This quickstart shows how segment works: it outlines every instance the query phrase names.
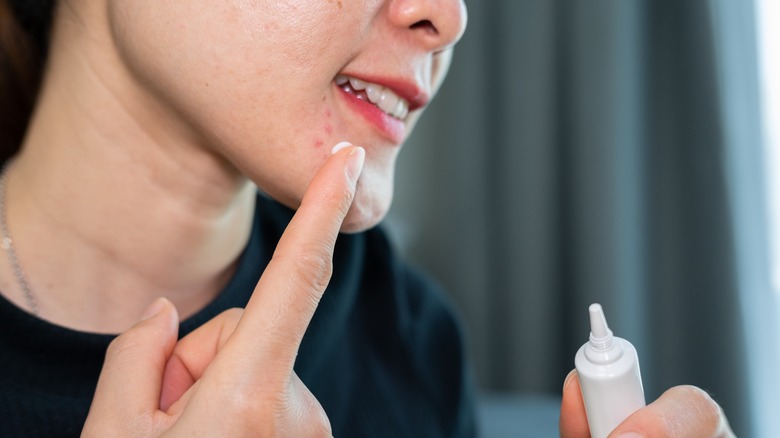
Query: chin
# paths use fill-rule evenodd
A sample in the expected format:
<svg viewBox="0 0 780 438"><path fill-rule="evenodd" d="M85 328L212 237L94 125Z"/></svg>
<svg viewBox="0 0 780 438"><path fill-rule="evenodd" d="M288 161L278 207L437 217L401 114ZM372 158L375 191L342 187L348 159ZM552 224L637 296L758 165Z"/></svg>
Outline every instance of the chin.
<svg viewBox="0 0 780 438"><path fill-rule="evenodd" d="M369 197L362 196L359 190L351 207L342 224L341 232L349 234L362 232L376 226L387 215L392 197L392 192L388 196L380 197L375 196Z"/></svg>

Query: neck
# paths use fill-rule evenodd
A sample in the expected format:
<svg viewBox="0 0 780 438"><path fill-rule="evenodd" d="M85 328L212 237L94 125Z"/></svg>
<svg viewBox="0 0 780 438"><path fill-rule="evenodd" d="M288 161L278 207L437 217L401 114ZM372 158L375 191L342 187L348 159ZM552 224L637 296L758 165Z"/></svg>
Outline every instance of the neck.
<svg viewBox="0 0 780 438"><path fill-rule="evenodd" d="M55 46L42 93L23 148L7 175L7 218L18 259L38 304L41 317L62 325L87 331L119 332L128 328L155 297L166 296L175 303L182 317L191 315L213 299L230 278L235 262L248 240L254 209L255 187L233 167L212 151L170 111L143 92L113 60L93 62L89 45L75 45L73 49ZM24 298L9 263L1 262L0 267L0 290L24 308ZM56 57L60 50L83 50L82 62L73 62L78 56ZM54 38L65 43L73 38Z"/></svg>

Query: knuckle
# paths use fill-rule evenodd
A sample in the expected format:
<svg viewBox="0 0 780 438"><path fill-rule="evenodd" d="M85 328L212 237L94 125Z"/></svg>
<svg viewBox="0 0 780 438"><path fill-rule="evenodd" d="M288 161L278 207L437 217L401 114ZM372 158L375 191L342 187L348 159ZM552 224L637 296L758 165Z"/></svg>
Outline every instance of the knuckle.
<svg viewBox="0 0 780 438"><path fill-rule="evenodd" d="M315 424L315 436L326 438L331 438L333 435L332 426L327 415L323 409L318 406L318 409L316 409L316 413L313 421Z"/></svg>
<svg viewBox="0 0 780 438"><path fill-rule="evenodd" d="M236 418L251 419L263 415L267 410L266 403L263 401L267 398L259 391L250 389L252 385L247 385L237 380L231 380L227 382L222 380L220 387L224 389L219 398L219 405Z"/></svg>
<svg viewBox="0 0 780 438"><path fill-rule="evenodd" d="M345 189L341 195L338 200L338 210L342 218L346 216L353 202L355 194L353 190L349 189Z"/></svg>
<svg viewBox="0 0 780 438"><path fill-rule="evenodd" d="M232 417L240 419L243 428L252 431L253 435L266 436L283 436L332 437L332 428L328 416L314 396L297 378L287 380L283 379L272 379L254 382L250 386L240 379L234 379L223 383L230 387L229 396L219 403Z"/></svg>
<svg viewBox="0 0 780 438"><path fill-rule="evenodd" d="M322 200L329 210L331 210L335 207L337 213L346 214L350 207L355 195L355 190L347 185L338 185L336 186L331 186L329 190L321 196L323 196Z"/></svg>
<svg viewBox="0 0 780 438"><path fill-rule="evenodd" d="M252 430L256 432L261 431L260 436L274 436L278 435L275 431L283 430L281 418L278 414L280 405L282 404L281 397L279 392L264 388L265 389L252 391L246 390L239 390L232 393L231 396L226 398L223 405L233 418L241 419L241 423L243 423L248 430Z"/></svg>
<svg viewBox="0 0 780 438"><path fill-rule="evenodd" d="M296 278L300 281L302 286L313 290L319 293L324 291L330 280L333 268L332 258L328 249L323 245L314 245L309 248L305 248L298 254L294 257L293 266Z"/></svg>
<svg viewBox="0 0 780 438"><path fill-rule="evenodd" d="M249 419L257 417L259 413L263 413L263 408L260 402L243 391L234 392L232 397L229 397L227 401L230 412L236 414L238 418L244 418Z"/></svg>
<svg viewBox="0 0 780 438"><path fill-rule="evenodd" d="M324 410L311 392L309 392L302 384L298 386L297 392L288 395L283 412L285 419L280 422L283 424L288 424L297 425L301 430L300 436L319 437L332 437L332 427L328 417Z"/></svg>

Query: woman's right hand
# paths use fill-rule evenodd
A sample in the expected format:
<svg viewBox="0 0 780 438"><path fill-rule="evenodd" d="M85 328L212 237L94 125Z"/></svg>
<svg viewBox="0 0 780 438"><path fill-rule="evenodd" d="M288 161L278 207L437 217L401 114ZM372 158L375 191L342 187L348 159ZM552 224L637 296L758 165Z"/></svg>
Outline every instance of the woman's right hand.
<svg viewBox="0 0 780 438"><path fill-rule="evenodd" d="M332 155L314 177L297 212L282 237L245 310L235 309L223 313L177 342L178 318L175 308L168 300L160 299L151 305L140 322L114 340L110 345L82 436L285 436L298 437L331 436L331 425L320 404L292 370L300 343L330 278L334 245L342 222L353 200L365 153L361 148L349 147Z"/></svg>

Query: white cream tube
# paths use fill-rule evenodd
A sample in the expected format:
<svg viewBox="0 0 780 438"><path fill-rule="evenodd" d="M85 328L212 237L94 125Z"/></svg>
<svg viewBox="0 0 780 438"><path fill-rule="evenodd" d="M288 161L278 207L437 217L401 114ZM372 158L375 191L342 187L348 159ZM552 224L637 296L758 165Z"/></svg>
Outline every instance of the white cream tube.
<svg viewBox="0 0 780 438"><path fill-rule="evenodd" d="M633 345L624 339L614 336L607 324L602 308L599 304L592 304L589 308L591 328L590 340L578 350L575 359L575 366L577 370L590 430L592 438L606 438L620 423L637 410L645 406L645 401L637 354Z"/></svg>

